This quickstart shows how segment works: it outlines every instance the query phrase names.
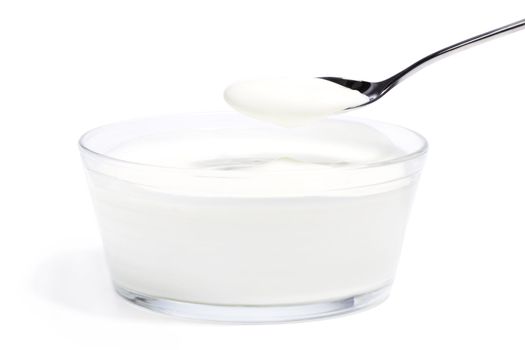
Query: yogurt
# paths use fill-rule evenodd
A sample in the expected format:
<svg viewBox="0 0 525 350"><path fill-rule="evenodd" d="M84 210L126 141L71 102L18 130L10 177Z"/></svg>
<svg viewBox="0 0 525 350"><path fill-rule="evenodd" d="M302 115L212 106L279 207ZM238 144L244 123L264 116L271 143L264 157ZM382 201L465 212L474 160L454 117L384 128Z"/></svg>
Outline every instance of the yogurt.
<svg viewBox="0 0 525 350"><path fill-rule="evenodd" d="M351 106L356 106L366 103L369 99L358 91L347 88L328 80L317 78L284 78L280 79L266 79L243 81L233 84L224 91L224 98L233 108L246 115L287 127L300 126L330 115L341 113Z"/></svg>
<svg viewBox="0 0 525 350"><path fill-rule="evenodd" d="M81 148L110 269L114 283L123 293L138 296L129 299L146 306L161 305L164 311L200 318L241 321L251 320L262 321L318 317L322 309L317 306L300 314L264 312L265 308L286 307L303 310L304 305L329 305L334 312L349 311L372 303L361 297L386 290L394 278L405 226L424 153L424 139L405 129L375 122L337 118L298 128L284 128L236 114L222 114L181 116L120 123L93 130L81 139ZM218 314L203 306L255 308L232 319L233 310ZM200 305L198 311L187 305ZM355 297L352 302L338 303Z"/></svg>

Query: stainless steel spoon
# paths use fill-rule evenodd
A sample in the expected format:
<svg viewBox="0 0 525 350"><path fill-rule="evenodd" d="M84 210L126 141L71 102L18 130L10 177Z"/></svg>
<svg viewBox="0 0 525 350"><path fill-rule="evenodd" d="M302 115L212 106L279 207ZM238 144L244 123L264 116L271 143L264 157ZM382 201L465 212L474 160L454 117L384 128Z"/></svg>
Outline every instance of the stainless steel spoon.
<svg viewBox="0 0 525 350"><path fill-rule="evenodd" d="M458 50L473 46L475 44L480 43L492 38L518 30L525 29L525 19L521 20L493 30L462 41L437 51L421 59L398 73L387 79L379 82L360 81L335 77L320 77L320 79L324 79L357 91L366 96L368 101L359 105L349 106L346 110L357 108L370 104L377 101L394 87L409 76L425 66L449 54L458 52Z"/></svg>

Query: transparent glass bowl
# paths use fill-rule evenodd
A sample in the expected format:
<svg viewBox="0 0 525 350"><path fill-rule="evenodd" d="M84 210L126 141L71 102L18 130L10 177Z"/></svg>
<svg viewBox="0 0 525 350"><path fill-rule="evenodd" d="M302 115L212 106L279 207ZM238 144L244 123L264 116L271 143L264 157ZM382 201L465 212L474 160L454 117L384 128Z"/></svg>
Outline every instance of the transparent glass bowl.
<svg viewBox="0 0 525 350"><path fill-rule="evenodd" d="M287 129L250 119L235 113L209 113L147 119L112 124L89 131L80 140L80 148L102 235L108 263L117 292L128 300L150 309L182 317L241 323L276 322L322 317L353 311L376 304L385 299L394 277L410 206L427 147L426 140L416 133L401 127L373 121L342 117L332 118L306 127ZM382 135L379 141L373 138Z"/></svg>

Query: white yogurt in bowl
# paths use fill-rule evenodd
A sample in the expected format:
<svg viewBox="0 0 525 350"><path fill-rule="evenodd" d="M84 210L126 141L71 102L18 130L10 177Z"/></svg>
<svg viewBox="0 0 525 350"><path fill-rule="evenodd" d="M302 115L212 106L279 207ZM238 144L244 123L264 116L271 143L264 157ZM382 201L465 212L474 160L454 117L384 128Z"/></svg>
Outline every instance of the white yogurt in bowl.
<svg viewBox="0 0 525 350"><path fill-rule="evenodd" d="M404 128L377 122L340 117L321 121L314 125L289 129L251 119L235 113L185 115L125 122L94 129L83 136L80 143L112 277L118 291L129 300L152 309L184 317L237 322L271 322L320 317L356 310L385 300L394 277L410 205L426 150L426 142L421 136Z"/></svg>

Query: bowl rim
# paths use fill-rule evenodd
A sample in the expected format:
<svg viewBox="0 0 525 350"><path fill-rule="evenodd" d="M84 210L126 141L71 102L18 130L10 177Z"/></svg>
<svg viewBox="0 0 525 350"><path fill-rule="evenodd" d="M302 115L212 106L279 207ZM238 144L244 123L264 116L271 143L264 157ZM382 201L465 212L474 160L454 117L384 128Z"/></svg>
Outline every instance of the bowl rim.
<svg viewBox="0 0 525 350"><path fill-rule="evenodd" d="M91 156L97 159L128 166L155 168L168 170L187 171L224 174L224 170L197 169L186 167L156 164L126 160L111 156L94 150L86 145L87 138L91 135L106 128L127 124L133 122L141 122L182 117L186 117L190 115L195 116L228 115L242 115L239 113L226 111L218 111L216 112L194 112L180 113L161 116L151 117L136 118L105 124L91 129L82 134L78 141L78 145L80 152ZM338 116L329 117L330 119L346 121L353 121L383 125L389 127L401 129L408 132L416 137L420 142L420 146L415 150L394 158L355 165L347 165L335 168L319 169L306 169L272 170L264 171L264 174L281 173L291 173L322 172L347 169L354 170L381 167L406 162L415 159L424 157L428 151L428 142L424 136L417 132L409 128L388 122L380 121L368 118L351 117L338 115Z"/></svg>

